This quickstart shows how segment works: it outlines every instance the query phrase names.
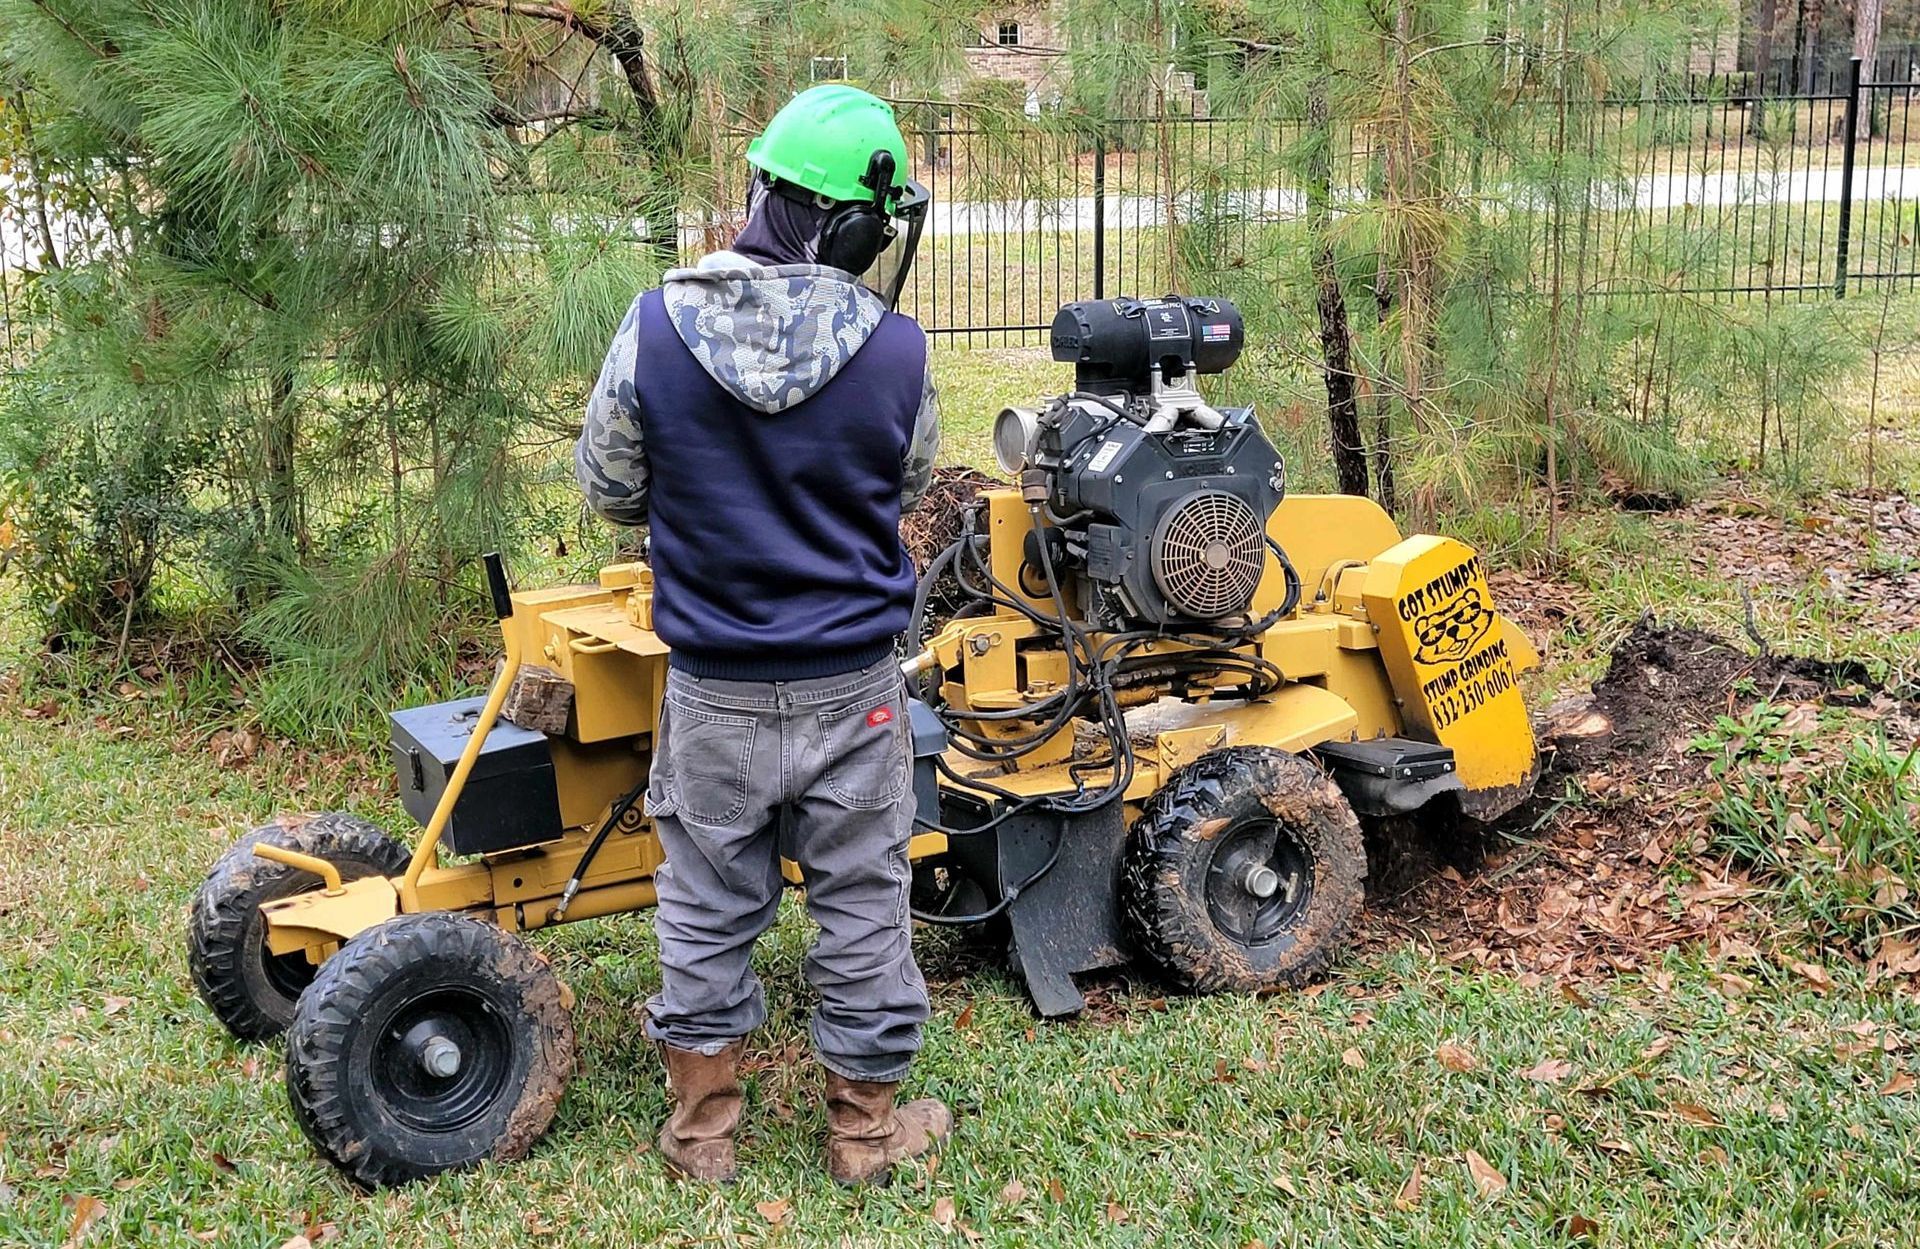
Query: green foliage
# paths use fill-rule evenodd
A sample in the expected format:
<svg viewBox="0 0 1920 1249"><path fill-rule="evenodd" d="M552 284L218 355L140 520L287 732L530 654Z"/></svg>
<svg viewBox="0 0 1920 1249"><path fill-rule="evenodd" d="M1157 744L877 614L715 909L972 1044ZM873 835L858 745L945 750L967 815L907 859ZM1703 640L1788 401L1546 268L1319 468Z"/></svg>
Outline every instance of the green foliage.
<svg viewBox="0 0 1920 1249"><path fill-rule="evenodd" d="M1690 743L1690 749L1714 755L1710 768L1720 790L1712 815L1716 845L1765 876L1820 939L1843 941L1870 953L1883 937L1912 931L1920 919L1920 745L1897 746L1877 729L1848 735L1847 716L1834 713L1811 725L1809 713L1761 702L1739 717L1720 716L1711 730Z"/></svg>
<svg viewBox="0 0 1920 1249"><path fill-rule="evenodd" d="M78 187L103 229L36 282L49 308L49 342L6 393L0 484L24 536L32 598L50 629L112 635L166 566L193 570L249 614L274 655L324 655L342 699L394 678L433 629L418 607L422 573L452 578L481 546L508 545L527 513L532 457L569 438L579 396L627 302L659 267L625 223L650 171L609 178L618 138L522 144L500 124L513 44L488 44L458 20L312 6L281 8L201 0L156 8L10 3L1 11L0 66L32 82L41 121L23 154ZM342 644L334 611L310 609L322 587L385 600L376 614L397 650ZM556 212L541 186L549 165L567 176L598 141L602 173ZM518 30L530 59L556 52L569 36L540 22Z"/></svg>
<svg viewBox="0 0 1920 1249"><path fill-rule="evenodd" d="M294 741L358 739L370 725L379 727L396 691L424 690L436 701L453 685L452 670L458 630L445 628L454 612L441 590L395 554L366 562L326 568L284 560L263 574L277 589L271 600L247 620L243 636L263 650L270 661L253 693L253 711L266 732Z"/></svg>
<svg viewBox="0 0 1920 1249"><path fill-rule="evenodd" d="M338 664L338 684L310 683L330 722L421 657L437 621L420 605L469 580L474 553L580 533L564 460L583 392L625 307L682 249L726 242L745 189L744 138L828 58L845 57L846 76L897 100L918 161L945 158L952 197L1028 204L1041 231L928 239L914 290L925 305L1030 321L1029 276L1085 283L1090 257L1065 216L1090 189L1096 135L1108 154L1107 195L1152 202L1159 221L1109 236L1108 286L1226 293L1243 307L1254 349L1213 392L1261 407L1307 484L1327 481L1317 259L1327 252L1375 467L1393 466L1402 515L1418 524L1488 499L1519 500L1523 528L1543 514L1549 445L1560 498L1605 490L1688 495L1720 467L1758 467L1798 484L1829 429L1831 383L1858 346L1819 305L1727 307L1683 292L1775 254L1681 211L1662 219L1616 207L1646 152L1693 134L1672 96L1690 42L1725 15L1704 0L1585 7L1526 0L1499 10L1422 0L1060 3L1060 107L1026 118L1023 90L967 83L965 45L991 14L934 0L677 0L525 7L206 0L0 0L0 75L31 90L0 112L0 188L27 188L81 228L61 267L26 276L38 352L0 401L0 498L21 530L31 603L50 632L110 638L153 622L156 588L181 580L298 673ZM355 595L387 598L365 624L415 635L367 648L331 630L330 603ZM1181 74L1195 74L1219 123L1177 135L1164 116L1189 104ZM1596 143L1604 100L1652 146ZM1786 159L1792 114L1767 126L1773 159Z"/></svg>

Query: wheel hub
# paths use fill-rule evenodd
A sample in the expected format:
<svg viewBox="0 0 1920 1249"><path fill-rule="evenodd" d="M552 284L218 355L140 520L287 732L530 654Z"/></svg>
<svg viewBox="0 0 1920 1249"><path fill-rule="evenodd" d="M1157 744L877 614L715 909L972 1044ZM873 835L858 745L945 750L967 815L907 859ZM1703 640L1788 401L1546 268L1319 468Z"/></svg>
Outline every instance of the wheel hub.
<svg viewBox="0 0 1920 1249"><path fill-rule="evenodd" d="M419 1062L429 1075L443 1079L451 1078L460 1071L462 1055L459 1045L443 1035L436 1033L428 1038L420 1049Z"/></svg>
<svg viewBox="0 0 1920 1249"><path fill-rule="evenodd" d="M1205 887L1210 916L1221 933L1243 946L1259 946L1280 938L1303 913L1311 895L1312 858L1294 835L1271 819L1244 820L1222 833L1207 875Z"/></svg>
<svg viewBox="0 0 1920 1249"><path fill-rule="evenodd" d="M418 995L396 1009L380 1033L372 1059L373 1085L393 1117L417 1130L433 1132L455 1131L482 1116L506 1088L511 1070L511 1042L505 1022L483 994L461 987L444 987Z"/></svg>
<svg viewBox="0 0 1920 1249"><path fill-rule="evenodd" d="M1245 891L1254 897L1263 900L1271 897L1280 890L1280 876L1268 864L1255 862L1245 865L1241 875L1241 885Z"/></svg>

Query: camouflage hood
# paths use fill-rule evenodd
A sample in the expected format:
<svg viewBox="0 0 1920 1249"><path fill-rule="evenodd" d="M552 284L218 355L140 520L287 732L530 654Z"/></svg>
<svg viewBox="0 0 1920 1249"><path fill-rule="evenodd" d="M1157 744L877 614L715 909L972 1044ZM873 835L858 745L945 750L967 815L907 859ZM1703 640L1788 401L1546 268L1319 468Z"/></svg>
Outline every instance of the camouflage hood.
<svg viewBox="0 0 1920 1249"><path fill-rule="evenodd" d="M761 266L729 251L706 256L696 267L668 271L662 285L665 306L675 332L707 374L742 403L762 413L776 413L800 403L822 389L869 340L886 311L883 301L843 270L812 264Z"/></svg>

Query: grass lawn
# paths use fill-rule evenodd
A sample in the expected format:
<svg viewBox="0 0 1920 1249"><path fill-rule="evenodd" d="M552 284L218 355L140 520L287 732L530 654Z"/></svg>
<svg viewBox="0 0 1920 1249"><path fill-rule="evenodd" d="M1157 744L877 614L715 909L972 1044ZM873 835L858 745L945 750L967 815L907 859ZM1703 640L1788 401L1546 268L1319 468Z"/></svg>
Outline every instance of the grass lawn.
<svg viewBox="0 0 1920 1249"><path fill-rule="evenodd" d="M541 941L579 997L582 1066L552 1133L529 1160L372 1197L355 1194L313 1157L289 1115L277 1049L235 1045L192 995L182 955L183 910L206 862L273 803L380 805L283 760L236 772L162 737L12 717L0 722L0 1101L0 1244L57 1245L101 1201L92 1243L277 1245L319 1224L335 1245L532 1244L932 1243L952 1233L1002 1244L1563 1244L1583 1233L1595 1244L1819 1245L1899 1243L1920 1197L1920 1097L1882 1094L1909 1068L1920 1007L1911 997L1862 994L1843 969L1823 997L1792 975L1762 975L1749 995L1725 997L1710 962L1676 953L1660 973L1586 988L1584 1005L1551 982L1459 970L1406 945L1350 958L1323 991L1258 999L1162 1000L1151 986L1115 990L1097 1019L1037 1025L1013 984L936 939L921 944L937 1007L915 1083L960 1107L962 1129L931 1175L906 1173L880 1192L837 1191L819 1168L819 1075L805 1058L804 918L791 906L760 955L775 1014L755 1040L743 1182L721 1193L673 1182L647 1144L664 1109L658 1060L638 1039L638 1004L655 980L654 942L644 917L588 922Z"/></svg>
<svg viewBox="0 0 1920 1249"><path fill-rule="evenodd" d="M50 701L0 690L0 1245L628 1245L1511 1245L1868 1246L1910 1244L1920 1201L1920 999L1896 977L1870 988L1856 959L1788 932L1762 896L1745 939L1669 947L1633 973L1580 979L1488 969L1425 937L1426 916L1370 917L1352 953L1312 990L1263 998L1168 999L1150 982L1104 982L1081 1020L1042 1024L1007 974L942 933L918 939L936 1008L913 1086L954 1103L962 1126L934 1168L907 1168L886 1190L839 1191L820 1167L820 1074L807 1057L803 957L811 926L791 903L759 957L774 1016L752 1040L743 1181L719 1191L674 1182L649 1146L665 1109L659 1061L640 1037L639 1006L658 978L646 916L584 922L535 939L576 993L581 1067L550 1134L527 1159L376 1196L355 1193L313 1155L289 1113L278 1048L236 1045L192 994L184 957L185 907L206 868L232 839L277 810L350 808L408 835L380 760L268 745L247 763L225 763L208 715L247 715L243 700L202 715L106 682ZM1549 627L1548 681L1573 686L1598 672L1604 648L1647 607L1738 637L1750 589L1757 626L1779 646L1824 657L1865 654L1894 674L1916 672L1920 631L1875 617L1820 575L1843 524L1813 502L1753 514L1703 507L1665 520L1571 517L1564 580L1582 595L1577 615ZM948 420L947 458L984 462L992 411L1063 384L1044 351L936 352ZM0 583L0 669L31 646L8 586ZM1448 523L1493 551L1526 549L1491 513ZM1880 414L1910 431L1916 385L1902 372ZM1677 914L1693 876L1673 862L1651 876Z"/></svg>

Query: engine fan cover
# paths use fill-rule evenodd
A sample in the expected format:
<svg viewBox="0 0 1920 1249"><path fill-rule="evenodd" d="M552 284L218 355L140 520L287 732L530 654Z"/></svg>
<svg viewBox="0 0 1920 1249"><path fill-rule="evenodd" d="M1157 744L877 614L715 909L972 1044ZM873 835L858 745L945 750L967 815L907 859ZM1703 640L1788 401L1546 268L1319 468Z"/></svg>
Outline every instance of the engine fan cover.
<svg viewBox="0 0 1920 1249"><path fill-rule="evenodd" d="M1067 518L1065 539L1077 577L1080 616L1096 629L1111 630L1166 626L1205 629L1246 616L1270 563L1265 538L1267 522L1285 494L1284 465L1248 408L1224 408L1220 428L1151 432L1102 404L1075 399L1053 410L1044 426L1038 459L1054 465L1049 505L1054 515Z"/></svg>
<svg viewBox="0 0 1920 1249"><path fill-rule="evenodd" d="M1264 522L1241 496L1222 490L1201 490L1187 496L1163 512L1150 545L1150 566L1154 581L1163 596L1180 614L1205 621L1243 613L1251 604L1265 567Z"/></svg>

